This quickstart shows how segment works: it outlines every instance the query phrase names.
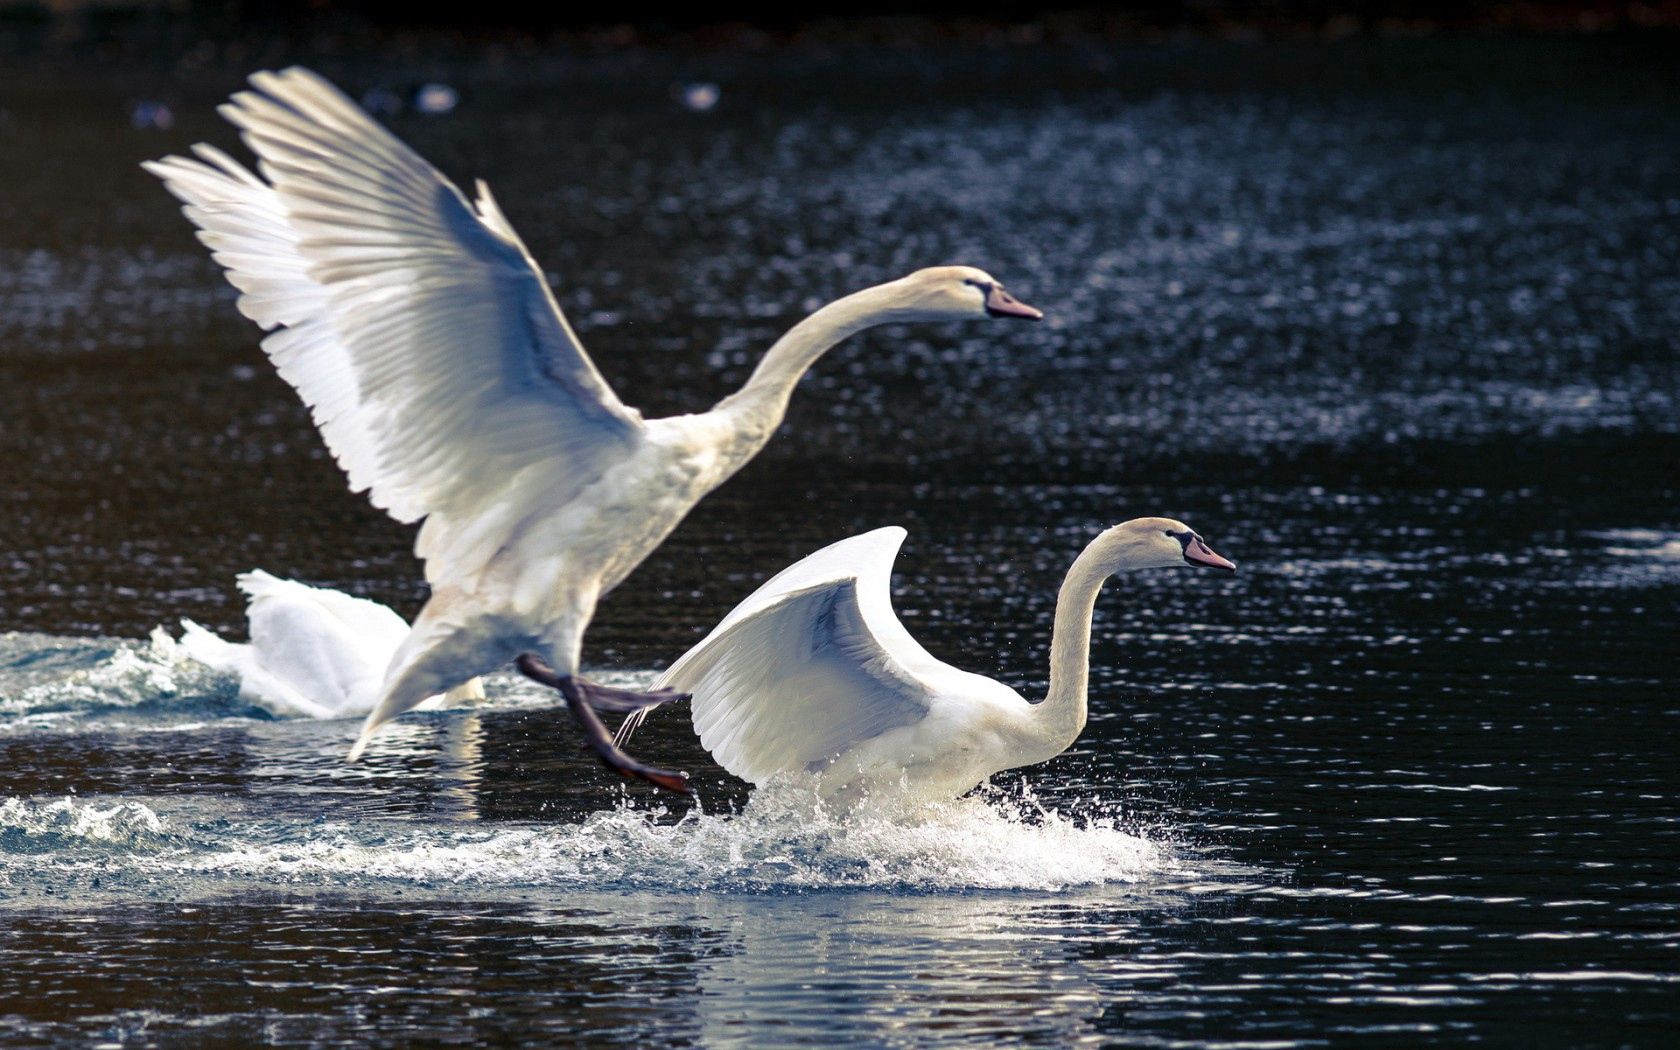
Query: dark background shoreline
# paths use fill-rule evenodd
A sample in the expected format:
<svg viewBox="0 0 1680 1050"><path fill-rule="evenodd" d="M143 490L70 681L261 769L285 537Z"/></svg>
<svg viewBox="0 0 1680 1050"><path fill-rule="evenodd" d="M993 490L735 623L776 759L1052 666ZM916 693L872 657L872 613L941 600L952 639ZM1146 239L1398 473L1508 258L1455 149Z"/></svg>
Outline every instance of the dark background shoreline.
<svg viewBox="0 0 1680 1050"><path fill-rule="evenodd" d="M38 0L0 0L0 55L200 63L214 51L235 63L269 47L362 54L393 51L440 57L454 51L628 55L640 51L727 53L861 47L891 50L945 46L1018 47L1216 40L1237 43L1306 42L1483 35L1526 36L1625 36L1680 31L1680 2L1665 0L1450 2L1446 0L1220 0L1042 5L994 0L827 0L778 9L743 3L698 5L639 0L614 5L609 15L563 4L542 8L499 0L469 5L388 0L258 0L254 2L85 0L46 5Z"/></svg>

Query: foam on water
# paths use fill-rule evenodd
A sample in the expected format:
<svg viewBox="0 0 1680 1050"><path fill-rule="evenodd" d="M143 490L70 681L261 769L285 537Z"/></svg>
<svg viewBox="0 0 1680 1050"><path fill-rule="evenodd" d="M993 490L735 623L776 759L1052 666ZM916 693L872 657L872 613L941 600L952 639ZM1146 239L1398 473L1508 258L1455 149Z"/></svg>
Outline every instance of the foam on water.
<svg viewBox="0 0 1680 1050"><path fill-rule="evenodd" d="M295 717L276 714L241 698L238 679L197 662L161 627L146 640L63 637L23 632L0 633L0 734L97 730L122 731L192 731L230 720L268 720ZM557 705L558 694L512 674L489 675L490 694L480 706L499 708L531 708ZM647 684L654 672L607 672L596 676L606 684L633 687Z"/></svg>
<svg viewBox="0 0 1680 1050"><path fill-rule="evenodd" d="M250 883L374 888L389 882L412 888L475 886L489 888L581 886L759 892L832 888L891 888L921 891L988 889L1046 890L1137 881L1175 865L1170 849L1125 830L1116 817L1050 809L1028 794L1003 792L932 804L877 797L843 811L822 803L810 781L794 779L756 790L738 813L674 813L625 803L566 823L415 821L399 815L384 819L279 819L266 809L226 798L205 809L203 799L179 796L19 797L0 799L0 883L52 892L55 880L97 878L105 890L188 884L237 888ZM0 635L0 735L191 733L272 716L239 700L237 681L199 665L161 632L148 641L58 638L42 635ZM554 694L515 677L496 675L490 691L494 708L553 705ZM603 674L611 684L645 685L646 673Z"/></svg>
<svg viewBox="0 0 1680 1050"><path fill-rule="evenodd" d="M566 825L445 826L393 821L277 825L263 820L180 819L136 802L9 799L0 804L0 866L11 881L86 870L94 859L102 875L178 884L185 877L200 880L368 888L390 881L413 887L566 887L753 892L853 888L947 891L1002 889L1053 891L1071 887L1137 882L1178 868L1170 848L1121 828L1115 819L1073 817L1025 798L975 797L931 805L889 800L840 812L824 804L808 782L779 784L760 791L736 814L691 813L672 823L666 810L619 806Z"/></svg>
<svg viewBox="0 0 1680 1050"><path fill-rule="evenodd" d="M106 712L144 707L164 701L179 701L200 711L218 710L230 713L242 707L236 699L237 684L185 656L172 642L105 639L59 637L10 631L0 635L0 727L45 714Z"/></svg>
<svg viewBox="0 0 1680 1050"><path fill-rule="evenodd" d="M1082 820L1026 802L974 797L930 805L888 801L841 813L823 804L809 783L786 783L758 791L739 814L712 815L695 811L671 824L665 811L623 807L595 813L577 825L440 831L408 826L370 837L365 827L346 824L321 826L306 839L282 844L246 843L182 861L196 871L308 882L375 878L417 883L510 886L575 885L755 891L849 887L923 890L1006 889L1057 890L1068 886L1137 881L1172 864L1170 850L1104 820Z"/></svg>
<svg viewBox="0 0 1680 1050"><path fill-rule="evenodd" d="M44 801L8 798L0 801L0 852L33 854L90 847L136 849L156 847L167 839L164 820L148 806L134 802L98 803L65 798Z"/></svg>

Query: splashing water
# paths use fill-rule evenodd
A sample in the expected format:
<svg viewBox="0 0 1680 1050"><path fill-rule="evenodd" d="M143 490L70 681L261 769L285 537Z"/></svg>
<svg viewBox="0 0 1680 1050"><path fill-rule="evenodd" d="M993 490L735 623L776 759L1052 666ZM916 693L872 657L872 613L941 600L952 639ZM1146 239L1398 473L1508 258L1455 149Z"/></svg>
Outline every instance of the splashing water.
<svg viewBox="0 0 1680 1050"><path fill-rule="evenodd" d="M57 850L102 847L109 849L143 849L162 843L167 836L164 821L148 806L133 802L120 802L107 806L66 798L48 801L33 801L10 798L0 801L0 850L7 854L18 853L36 854Z"/></svg>
<svg viewBox="0 0 1680 1050"><path fill-rule="evenodd" d="M9 631L0 635L0 715L7 724L18 718L54 714L105 712L143 707L167 700L196 704L201 710L229 708L237 687L230 680L189 659L161 631L148 641L66 638Z"/></svg>
<svg viewBox="0 0 1680 1050"><path fill-rule="evenodd" d="M330 887L398 882L411 886L520 886L682 887L752 892L830 888L889 888L923 892L986 889L1048 890L1137 881L1174 864L1169 849L1123 828L1119 817L1065 813L1043 804L1028 791L987 793L949 802L915 802L888 794L840 808L822 801L811 778L788 777L754 792L738 812L690 811L677 820L665 807L639 808L627 802L568 823L417 823L400 819L344 820L330 810L313 822L275 820L264 808L218 807L208 813L183 796L13 797L0 802L0 868L14 885L97 868L107 888L169 876L235 884L250 880ZM271 718L239 700L237 682L192 660L160 630L149 641L68 639L16 634L0 636L0 726L13 735L201 728ZM490 707L552 705L552 695L500 677ZM645 674L609 675L635 685Z"/></svg>
<svg viewBox="0 0 1680 1050"><path fill-rule="evenodd" d="M213 721L299 719L295 713L276 713L241 695L238 677L210 668L194 659L164 628L158 627L144 640L63 637L23 632L0 632L0 734L24 734L44 730L192 730ZM490 676L492 694L477 706L496 708L539 708L557 705L558 694L513 675L500 673ZM608 672L596 675L603 683L633 688L647 684L652 672Z"/></svg>
<svg viewBox="0 0 1680 1050"><path fill-rule="evenodd" d="M397 835L350 824L324 824L306 839L279 844L247 840L167 862L201 872L305 882L375 879L480 885L666 887L750 892L841 887L922 890L1011 889L1058 890L1069 886L1138 881L1174 864L1166 847L1121 829L1113 820L1078 820L1033 802L974 797L933 805L884 800L839 813L825 805L809 782L774 783L756 793L739 814L706 814L697 810L670 824L665 809L643 810L626 805L593 814L577 825L438 832L406 826Z"/></svg>
<svg viewBox="0 0 1680 1050"><path fill-rule="evenodd" d="M579 824L440 829L398 822L325 822L305 828L262 820L193 820L189 810L177 815L135 802L8 799L0 803L0 867L10 880L61 876L90 867L143 884L161 875L196 876L218 882L367 887L393 881L412 886L670 888L752 893L825 889L892 889L916 892L1009 889L1046 891L1144 880L1181 867L1168 847L1125 830L1113 819L1075 819L1026 797L976 796L931 805L879 799L840 813L822 802L810 782L775 782L755 794L738 814L707 814L696 810L672 823L666 810L621 806L592 814Z"/></svg>

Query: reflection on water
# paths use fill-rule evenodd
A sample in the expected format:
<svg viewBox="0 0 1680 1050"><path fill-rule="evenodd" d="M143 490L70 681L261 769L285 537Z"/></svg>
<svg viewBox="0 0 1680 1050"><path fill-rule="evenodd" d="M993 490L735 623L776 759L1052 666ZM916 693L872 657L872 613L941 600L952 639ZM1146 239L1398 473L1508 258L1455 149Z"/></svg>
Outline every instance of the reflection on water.
<svg viewBox="0 0 1680 1050"><path fill-rule="evenodd" d="M124 954L139 966L111 976L92 1003L85 1027L56 1023L49 1005L78 989L47 971L24 975L34 1036L102 1033L152 1038L235 1031L255 1018L277 1042L318 1037L320 1023L376 1039L398 1037L418 1026L442 1039L567 1038L587 1022L593 1040L629 1046L653 1043L902 1045L944 1033L962 1042L1014 1036L1036 1044L1095 1044L1133 1015L1169 1016L1182 1009L1170 989L1188 961L1135 956L1138 928L1155 910L1183 906L1169 898L1116 905L1105 925L1068 924L1068 903L1026 903L983 896L926 898L871 894L794 897L606 896L584 892L557 904L415 903L398 910L312 898L163 905L83 914L78 921L50 914L25 916L14 924L16 953L47 961ZM178 969L206 956L217 961L172 1008L134 1008L145 969ZM518 1018L502 1008L513 993L522 1003ZM315 969L315 980L299 979L304 966Z"/></svg>
<svg viewBox="0 0 1680 1050"><path fill-rule="evenodd" d="M0 806L0 883L14 936L0 951L21 1003L6 1024L33 1037L270 1031L280 1040L342 1034L561 1038L582 1024L599 1040L640 1046L659 1038L729 1044L960 1045L1010 1036L1045 1045L1386 1035L1403 1042L1592 1040L1612 1014L1632 1041L1671 1023L1680 837L1672 756L1680 740L1668 649L1676 584L1660 554L1674 526L1619 526L1536 493L1305 488L1231 493L1241 517L1209 498L1195 519L1230 521L1229 549L1270 552L1229 581L1166 571L1118 580L1098 605L1090 728L1070 754L945 807L836 816L795 783L751 794L705 761L678 711L651 720L643 747L695 770L702 807L621 790L576 744L563 708L519 678L494 676L485 705L405 718L358 767L340 758L354 723L272 719L239 705L228 683L169 664L149 643L90 644L12 635L0 687L11 704L0 750L12 797ZM914 533L896 584L907 623L941 655L1041 692L1053 584L1088 521L1118 500L1154 503L1149 490L1008 488L937 493L973 513L951 550ZM198 990L161 1008L143 992L160 966ZM1009 524L1009 507L1022 498L1066 525ZM130 682L131 693L51 688L52 682ZM1624 502L1617 520L1664 522L1661 512Z"/></svg>
<svg viewBox="0 0 1680 1050"><path fill-rule="evenodd" d="M657 414L708 404L800 310L911 266L962 259L994 271L1051 314L1026 342L968 330L883 330L836 351L801 388L786 432L602 605L585 658L612 681L643 683L768 574L849 532L905 523L896 606L933 653L1041 696L1054 591L1071 558L1102 525L1149 512L1187 519L1244 568L1231 580L1160 571L1116 580L1097 607L1090 727L1070 753L949 806L837 817L790 785L755 795L709 762L678 710L652 718L638 746L695 774L701 807L628 790L593 764L552 694L510 675L493 676L484 706L405 716L356 767L342 761L355 724L276 719L239 701L233 684L143 639L183 615L235 633L243 614L232 576L254 566L355 591L412 614L421 593L406 534L351 497L172 204L132 163L225 132L212 115L234 72L0 75L0 222L0 491L0 745L0 1037L22 1042L591 1041L621 1045L1299 1044L1377 1037L1397 1045L1657 1043L1676 1027L1680 710L1672 688L1680 577L1675 491L1680 157L1671 78L1650 77L1639 44L1610 39L1045 49L641 58L633 64L548 56L453 77L463 101L451 117L400 127L453 174L487 174L606 372L629 401ZM135 132L122 100L177 91L177 133ZM725 88L712 113L673 108L668 85L702 79ZM409 66L324 67L356 88Z"/></svg>

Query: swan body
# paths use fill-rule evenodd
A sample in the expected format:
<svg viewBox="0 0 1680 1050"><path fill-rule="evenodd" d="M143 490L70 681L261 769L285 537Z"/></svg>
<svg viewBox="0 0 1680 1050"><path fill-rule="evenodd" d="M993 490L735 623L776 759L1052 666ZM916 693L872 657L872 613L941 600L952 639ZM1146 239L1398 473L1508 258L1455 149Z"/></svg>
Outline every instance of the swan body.
<svg viewBox="0 0 1680 1050"><path fill-rule="evenodd" d="M907 532L899 527L882 528L834 543L785 569L754 592L661 676L658 685L692 694L692 721L702 743L726 770L759 786L779 774L799 772L819 775L819 790L834 797L882 787L940 799L959 796L1001 770L1047 761L1069 747L1085 727L1090 626L1094 603L1106 578L1119 571L1188 564L1235 570L1190 528L1169 518L1140 518L1112 527L1091 542L1069 570L1058 599L1053 637L1049 694L1035 705L1004 684L951 666L930 655L896 619L889 590L892 564ZM625 739L652 709L640 710L619 731Z"/></svg>
<svg viewBox="0 0 1680 1050"><path fill-rule="evenodd" d="M239 679L241 698L279 715L325 719L365 715L376 704L389 660L408 634L409 626L394 611L379 603L277 577L258 569L238 576L238 588L246 594L250 643L230 643L190 620L182 619L181 647L192 659ZM428 699L439 704L483 700L482 684L474 677L448 694Z"/></svg>
<svg viewBox="0 0 1680 1050"><path fill-rule="evenodd" d="M577 677L582 637L597 603L665 539L697 501L750 460L776 430L799 378L833 345L867 327L887 322L1040 316L980 269L937 266L846 296L808 316L770 348L746 386L705 413L648 421L614 394L578 341L537 265L482 182L473 200L322 78L302 68L252 75L251 87L220 108L259 159L258 175L210 145L145 165L176 197L240 295L240 310L270 332L262 348L304 401L351 485L401 522L423 521L415 545L433 594L391 660L378 698L349 757L355 760L379 726L431 696L515 659L522 672L560 688L604 761L669 787L676 776L622 762L590 708L613 705L603 691ZM621 711L635 708L636 698L620 694Z"/></svg>

